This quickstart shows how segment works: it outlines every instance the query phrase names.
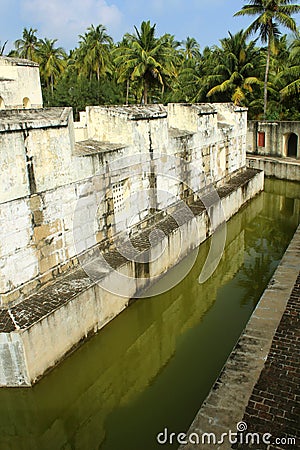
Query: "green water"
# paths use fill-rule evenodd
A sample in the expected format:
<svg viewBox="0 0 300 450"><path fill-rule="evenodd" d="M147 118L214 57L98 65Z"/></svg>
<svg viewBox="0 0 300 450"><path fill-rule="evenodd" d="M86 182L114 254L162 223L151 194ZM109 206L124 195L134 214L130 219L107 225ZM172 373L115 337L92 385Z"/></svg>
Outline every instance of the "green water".
<svg viewBox="0 0 300 450"><path fill-rule="evenodd" d="M265 192L255 198L234 217L229 222L227 228L227 243L221 262L212 277L203 285L198 284L198 276L208 250L209 242L202 245L193 269L183 281L171 290L159 296L138 300L35 386L27 389L0 389L0 449L23 450L54 450L58 449L101 450L152 450L169 447L156 444L156 437L166 426L170 432L185 432L219 373L284 252L299 222L300 208L300 184L266 180ZM188 262L184 261L166 275L175 280ZM162 286L168 281L164 277L160 282Z"/></svg>

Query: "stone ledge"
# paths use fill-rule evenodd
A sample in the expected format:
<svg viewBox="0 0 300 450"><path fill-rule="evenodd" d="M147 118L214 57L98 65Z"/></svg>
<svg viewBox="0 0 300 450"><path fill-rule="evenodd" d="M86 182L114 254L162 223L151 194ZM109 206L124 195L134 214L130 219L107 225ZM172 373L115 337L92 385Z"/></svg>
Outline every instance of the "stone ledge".
<svg viewBox="0 0 300 450"><path fill-rule="evenodd" d="M80 141L75 143L75 148L74 155L82 157L83 156L91 156L91 155L107 153L124 149L127 146L124 144L117 144L104 141L98 141L91 139Z"/></svg>
<svg viewBox="0 0 300 450"><path fill-rule="evenodd" d="M185 130L182 130L175 128L172 127L168 129L169 136L173 139L180 139L186 137L191 137L196 133L194 132L189 131Z"/></svg>
<svg viewBox="0 0 300 450"><path fill-rule="evenodd" d="M255 168L265 171L265 176L270 177L286 180L300 182L300 160L295 158L290 158L258 155L247 153L247 163L248 167Z"/></svg>
<svg viewBox="0 0 300 450"><path fill-rule="evenodd" d="M38 108L34 109L0 110L0 132L14 131L26 129L35 129L53 127L58 127L67 126L69 117L72 112L72 107L55 107L51 108Z"/></svg>
<svg viewBox="0 0 300 450"><path fill-rule="evenodd" d="M102 111L111 116L125 116L126 120L134 120L132 121L141 120L158 119L167 117L167 110L165 106L160 104L151 104L143 106L130 105L114 106L98 106L92 107L97 111Z"/></svg>
<svg viewBox="0 0 300 450"><path fill-rule="evenodd" d="M24 66L39 67L39 64L31 60L14 57L10 57L2 56L0 58L0 62L1 64L10 65Z"/></svg>

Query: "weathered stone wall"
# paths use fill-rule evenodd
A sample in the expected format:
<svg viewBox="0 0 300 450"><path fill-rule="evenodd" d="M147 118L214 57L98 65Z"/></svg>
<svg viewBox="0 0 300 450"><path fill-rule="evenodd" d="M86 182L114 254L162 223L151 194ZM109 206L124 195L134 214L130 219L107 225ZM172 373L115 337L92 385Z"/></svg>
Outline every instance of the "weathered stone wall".
<svg viewBox="0 0 300 450"><path fill-rule="evenodd" d="M2 231L0 249L0 328L3 333L0 340L1 385L29 385L59 360L80 340L103 326L124 309L132 298L207 238L224 219L228 220L247 201L263 188L263 173L245 168L246 111L228 104L208 105L171 105L167 107L161 105L117 107L89 107L79 123L74 125L71 108L58 108L0 111L1 164L5 175L0 181L0 222ZM209 192L212 184L217 187L223 206L210 201L206 211L196 194ZM150 251L146 265L119 252L119 244L127 242L122 251ZM160 224L165 238L154 242L149 250L150 234L156 224ZM194 205L195 217L186 217L182 204ZM88 274L90 269L105 280L101 286ZM89 261L99 253L105 256L105 263ZM114 268L127 277L124 282L120 282ZM114 294L104 286L118 289Z"/></svg>
<svg viewBox="0 0 300 450"><path fill-rule="evenodd" d="M42 108L43 104L38 64L28 60L20 59L16 58L0 57L0 109L29 108Z"/></svg>
<svg viewBox="0 0 300 450"><path fill-rule="evenodd" d="M290 156L289 147L290 138L292 134L296 135L295 139L298 140L296 154L292 156L295 157L300 158L300 121L274 121L270 122L248 121L247 140L247 152L261 155L265 155L281 157L286 157ZM262 142L259 142L259 133L264 133L264 140L262 137Z"/></svg>
<svg viewBox="0 0 300 450"><path fill-rule="evenodd" d="M0 250L0 294L2 306L17 302L63 272L73 269L78 263L77 255L100 242L105 246L110 245L118 233L131 230L136 231L154 221L159 215L153 213L165 210L180 199L193 199L193 195L212 182L219 185L229 180L232 175L244 169L245 163L246 111L228 104L208 105L181 105L171 104L167 108L161 105L114 107L88 107L79 127L73 124L71 108L51 108L39 110L0 111L0 138L1 148L0 161L5 175L0 179L0 216L2 231ZM167 154L166 162L161 163L161 154ZM78 134L87 138L78 142Z"/></svg>
<svg viewBox="0 0 300 450"><path fill-rule="evenodd" d="M192 145L192 157L195 162L202 165L206 175L211 181L216 182L223 179L246 165L246 145L247 113L245 109L238 108L231 104L204 104L198 105L168 104L168 117L169 127L190 132L193 136Z"/></svg>

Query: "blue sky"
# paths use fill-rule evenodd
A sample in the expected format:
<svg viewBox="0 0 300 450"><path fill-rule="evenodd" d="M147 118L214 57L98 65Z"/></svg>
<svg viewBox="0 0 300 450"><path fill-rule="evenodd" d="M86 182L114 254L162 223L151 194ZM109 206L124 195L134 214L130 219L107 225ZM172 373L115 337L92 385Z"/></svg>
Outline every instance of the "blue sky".
<svg viewBox="0 0 300 450"><path fill-rule="evenodd" d="M228 31L235 32L249 25L249 18L239 17L234 18L233 14L248 2L241 0L120 0L1 0L0 33L0 42L8 41L7 49L12 48L14 41L22 36L23 27L30 27L38 29L38 38L58 38L58 45L64 47L67 51L77 45L79 34L83 34L90 24L96 25L101 23L107 27L108 32L116 41L120 40L125 32L133 32L133 25L139 26L144 19L156 24L157 36L166 33L174 34L177 40L183 40L188 36L196 38L202 49L207 45L218 44L221 38L227 36Z"/></svg>

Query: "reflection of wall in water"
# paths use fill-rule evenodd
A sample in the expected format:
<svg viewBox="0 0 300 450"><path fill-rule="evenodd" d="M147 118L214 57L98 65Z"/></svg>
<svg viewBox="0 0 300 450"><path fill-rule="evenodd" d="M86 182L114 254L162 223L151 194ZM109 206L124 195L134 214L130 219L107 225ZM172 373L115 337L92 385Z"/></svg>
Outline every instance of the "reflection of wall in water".
<svg viewBox="0 0 300 450"><path fill-rule="evenodd" d="M300 221L300 183L292 182L287 182L279 180L271 180L265 179L265 192L272 195L268 196L268 201L264 201L264 213L266 216L273 217L275 210L280 211L281 215L293 226L297 226Z"/></svg>

